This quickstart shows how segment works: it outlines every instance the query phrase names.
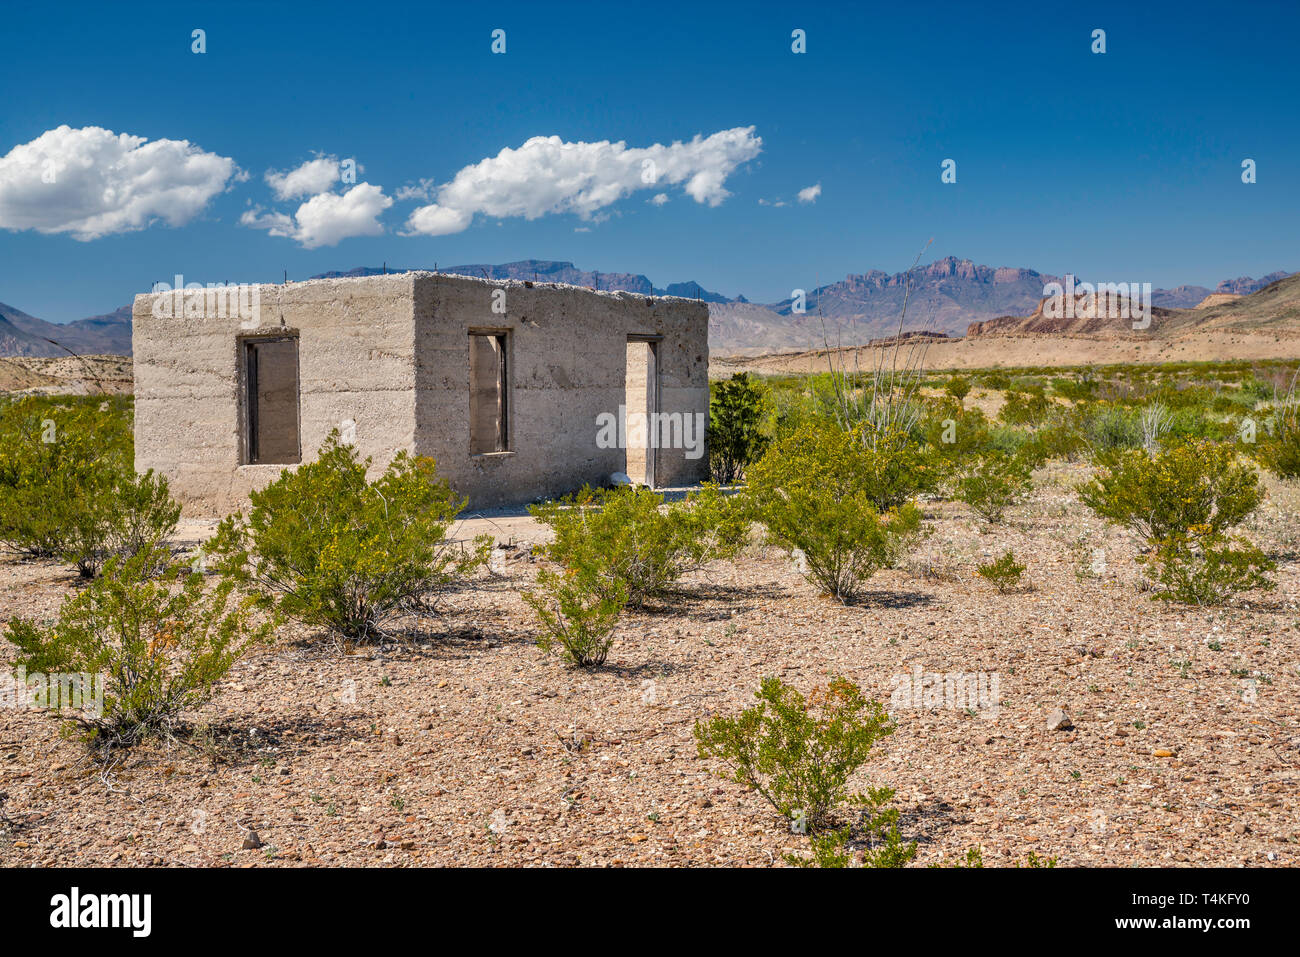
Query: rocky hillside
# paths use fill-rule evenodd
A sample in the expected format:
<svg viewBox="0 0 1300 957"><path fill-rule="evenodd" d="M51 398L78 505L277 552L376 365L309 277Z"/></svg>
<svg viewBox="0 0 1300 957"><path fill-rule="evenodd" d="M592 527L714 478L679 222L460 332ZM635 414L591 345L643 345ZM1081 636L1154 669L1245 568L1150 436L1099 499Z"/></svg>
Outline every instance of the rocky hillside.
<svg viewBox="0 0 1300 957"><path fill-rule="evenodd" d="M1194 285L1183 285L1170 289L1158 289L1153 292L1153 305L1168 309L1193 308L1203 303L1208 297L1220 295L1243 296L1257 291L1289 275L1286 271L1277 271L1257 279L1246 277L1221 281L1215 289Z"/></svg>
<svg viewBox="0 0 1300 957"><path fill-rule="evenodd" d="M1168 337L1210 331L1271 332L1292 336L1300 332L1300 277L1300 273L1279 279L1248 295L1221 292L1209 294L1193 308L1170 309L1152 306L1150 327L1135 331L1133 319L1095 314L1106 311L1094 308L1093 297L1077 298L1071 315L1065 317L1048 314L1046 298L1041 300L1028 316L1007 316L971 323L966 332L967 337L1044 335L1049 336Z"/></svg>
<svg viewBox="0 0 1300 957"><path fill-rule="evenodd" d="M988 267L951 256L912 270L908 304L909 326L921 326L943 332L959 332L974 319L988 318L1023 309L1041 298L1045 284L1061 279L1029 269ZM851 274L842 280L807 292L806 309L830 319L854 322L872 337L894 333L910 279L907 272L890 273L874 270L863 274ZM794 301L788 299L771 307L780 315L793 315Z"/></svg>
<svg viewBox="0 0 1300 957"><path fill-rule="evenodd" d="M9 393L70 394L78 395L131 394L133 387L132 361L120 355L88 355L70 356L66 355L59 357L14 356L0 359L0 392Z"/></svg>
<svg viewBox="0 0 1300 957"><path fill-rule="evenodd" d="M131 351L130 306L124 306L111 313L65 324L55 324L34 317L14 307L0 303L0 355L15 356L63 356L72 353L81 355L94 353L101 354L129 355Z"/></svg>

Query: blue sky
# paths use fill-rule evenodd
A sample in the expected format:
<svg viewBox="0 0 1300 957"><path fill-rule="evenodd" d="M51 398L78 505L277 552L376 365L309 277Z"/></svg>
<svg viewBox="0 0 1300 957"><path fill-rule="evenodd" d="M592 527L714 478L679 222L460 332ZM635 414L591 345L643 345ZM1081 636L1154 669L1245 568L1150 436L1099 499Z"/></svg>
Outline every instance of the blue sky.
<svg viewBox="0 0 1300 957"><path fill-rule="evenodd" d="M1295 3L1180 4L868 5L798 3L676 4L224 4L10 6L0 45L0 228L0 300L54 322L110 311L160 279L267 281L384 262L407 267L534 258L571 260L583 268L644 273L659 285L692 279L721 292L767 302L868 269L902 270L931 237L925 261L948 255L1100 280L1212 285L1224 278L1300 268L1300 71L1294 49L1300 11ZM433 236L411 229L408 218L464 169L538 137L644 148L750 128L762 147L740 163L686 168L723 177L690 193L689 179L632 189L582 215L532 182L493 184L495 199L537 215L492 215L470 178L456 194L465 228ZM85 213L66 181L42 194L11 151L63 125L187 143L238 168L174 226L146 211L136 223L106 200L104 233L81 241L67 224ZM288 171L318 156L356 159L371 195L390 200L363 234L316 246L268 230L265 217L293 217L309 195L277 200L266 171ZM150 170L141 153L130 188L147 191L168 173ZM430 198L397 199L399 189L432 180ZM940 183L941 162L957 160L957 183ZM791 30L806 30L807 53L791 53ZM191 30L206 30L207 53L191 53ZM1258 183L1240 182L1244 158L1256 160ZM506 30L506 54L490 52L495 28ZM1090 52L1095 28L1106 30L1106 54ZM822 187L814 202L798 202L800 189ZM249 212L264 218L262 227L239 222ZM77 139L60 146L76 160Z"/></svg>

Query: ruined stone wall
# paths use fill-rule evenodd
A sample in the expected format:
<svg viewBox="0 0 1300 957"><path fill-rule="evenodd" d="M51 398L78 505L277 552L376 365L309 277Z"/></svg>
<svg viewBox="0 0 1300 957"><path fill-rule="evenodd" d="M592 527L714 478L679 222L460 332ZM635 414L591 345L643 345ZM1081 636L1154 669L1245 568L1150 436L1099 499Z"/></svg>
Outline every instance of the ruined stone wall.
<svg viewBox="0 0 1300 957"><path fill-rule="evenodd" d="M156 317L153 306L161 294L137 295L133 308L136 469L152 468L166 475L187 516L221 516L246 504L249 491L272 480L284 466L243 464L242 338L295 333L299 338L300 438L304 460L309 461L331 430L354 424L358 452L374 457L374 470L380 470L400 448L412 446L414 427L414 337L411 274L352 279L334 279L258 287L258 319L216 315L211 303L182 311L204 314ZM170 301L162 311L175 311Z"/></svg>
<svg viewBox="0 0 1300 957"><path fill-rule="evenodd" d="M708 415L708 304L688 300L594 291L566 285L487 280L417 272L414 282L416 329L416 451L435 457L440 471L478 507L520 502L567 493L586 483L598 485L626 467L625 449L597 446L597 417L602 413L617 415L625 399L628 336L663 337L656 345L660 411ZM469 432L469 331L507 332L509 452L486 455L471 455ZM656 485L669 487L692 484L707 476L707 456L688 460L684 449L656 449ZM505 312L493 311L494 303L503 304Z"/></svg>
<svg viewBox="0 0 1300 957"><path fill-rule="evenodd" d="M518 503L572 491L585 483L600 484L627 466L625 449L597 447L598 415L617 415L626 398L627 337L660 337L656 344L659 412L707 415L707 304L688 300L593 291L566 285L501 282L426 273L257 286L258 319L207 314L158 317L153 310L159 294L137 296L133 312L136 468L162 472L189 516L220 516L246 505L249 491L269 483L286 466L245 464L242 339L272 335L298 335L301 457L309 462L332 428L350 432L361 455L373 457L373 476L402 448L434 457L443 475L477 507ZM470 331L507 335L506 452L473 454L470 439ZM692 484L707 475L707 456L691 460L681 447L655 450L655 482L662 487ZM504 312L492 311L495 290L504 290Z"/></svg>

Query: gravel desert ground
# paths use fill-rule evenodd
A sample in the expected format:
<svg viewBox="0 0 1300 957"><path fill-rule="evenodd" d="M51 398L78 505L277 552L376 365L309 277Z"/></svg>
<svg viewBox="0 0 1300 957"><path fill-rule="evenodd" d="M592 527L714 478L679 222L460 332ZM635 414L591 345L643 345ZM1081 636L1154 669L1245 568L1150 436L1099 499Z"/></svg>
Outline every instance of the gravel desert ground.
<svg viewBox="0 0 1300 957"><path fill-rule="evenodd" d="M716 776L717 764L698 758L691 730L697 719L746 707L763 676L777 676L805 691L839 673L888 703L901 675L996 674L996 708L890 706L898 730L880 744L853 783L895 786L903 837L919 842L918 865L950 862L978 846L989 864L1019 864L1031 852L1069 866L1217 865L1288 866L1300 855L1300 653L1300 489L1268 479L1269 497L1246 530L1279 560L1276 592L1216 610L1168 606L1143 595L1132 539L1081 509L1072 490L1084 467L1055 464L1037 474L1033 496L993 530L956 502L924 502L930 533L902 567L874 577L869 601L848 607L819 596L785 554L755 544L736 561L711 564L661 607L623 617L607 667L581 672L536 649L533 618L518 596L536 574L541 527L518 512L467 520L457 534L494 533L493 569L447 599L441 617L407 621L404 642L344 655L312 633L293 627L234 667L190 742L139 747L104 768L41 713L0 708L0 864L254 867L350 865L771 865L808 847L758 796ZM0 603L12 614L50 618L77 581L63 564L6 560L0 567ZM975 565L1009 546L1028 567L1022 591L1001 595L974 574ZM193 549L211 526L184 523L175 545Z"/></svg>

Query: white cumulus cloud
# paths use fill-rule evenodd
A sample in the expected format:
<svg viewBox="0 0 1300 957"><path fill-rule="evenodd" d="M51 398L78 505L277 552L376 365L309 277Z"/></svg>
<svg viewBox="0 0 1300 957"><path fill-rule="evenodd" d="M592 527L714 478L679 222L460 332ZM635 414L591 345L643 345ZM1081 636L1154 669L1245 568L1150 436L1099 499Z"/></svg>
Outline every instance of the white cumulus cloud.
<svg viewBox="0 0 1300 957"><path fill-rule="evenodd" d="M382 212L393 205L393 199L383 194L381 187L362 182L342 194L325 192L314 196L299 206L293 217L281 212L263 212L262 207L255 207L245 212L240 221L242 225L265 229L273 236L292 238L306 248L335 245L344 238L381 235L384 229L378 218Z"/></svg>
<svg viewBox="0 0 1300 957"><path fill-rule="evenodd" d="M822 190L820 183L818 183L800 190L797 195L799 202L807 204L814 203L821 194Z"/></svg>
<svg viewBox="0 0 1300 957"><path fill-rule="evenodd" d="M408 234L443 235L467 229L476 213L500 218L521 216L530 220L552 213L573 213L588 221L599 211L636 191L678 184L696 202L716 207L730 195L723 184L737 167L759 155L762 143L752 126L731 129L669 145L628 148L624 142L565 142L558 136L530 138L518 149L504 148L496 155L461 169L450 181L437 188L436 202L413 210L407 222Z"/></svg>
<svg viewBox="0 0 1300 957"><path fill-rule="evenodd" d="M332 156L320 156L286 172L268 170L264 177L279 200L313 196L329 191L340 178L338 157Z"/></svg>
<svg viewBox="0 0 1300 957"><path fill-rule="evenodd" d="M72 128L63 124L0 157L0 228L69 234L83 242L111 234L140 230L159 220L173 226L185 225L231 182L246 178L233 159L205 151L186 140L154 139L94 127Z"/></svg>

